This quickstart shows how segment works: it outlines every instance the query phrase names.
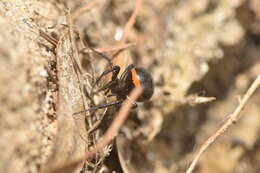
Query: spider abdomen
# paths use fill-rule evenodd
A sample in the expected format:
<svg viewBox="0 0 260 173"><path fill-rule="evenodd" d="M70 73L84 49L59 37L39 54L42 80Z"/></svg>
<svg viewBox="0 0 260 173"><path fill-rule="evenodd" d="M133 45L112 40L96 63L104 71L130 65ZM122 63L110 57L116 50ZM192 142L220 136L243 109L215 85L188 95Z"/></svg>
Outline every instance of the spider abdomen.
<svg viewBox="0 0 260 173"><path fill-rule="evenodd" d="M145 69L141 68L134 68L131 70L132 82L135 87L143 86L143 91L142 93L137 100L138 102L142 102L146 100L149 100L153 94L154 90L154 86L152 77L151 77L150 73L148 73Z"/></svg>

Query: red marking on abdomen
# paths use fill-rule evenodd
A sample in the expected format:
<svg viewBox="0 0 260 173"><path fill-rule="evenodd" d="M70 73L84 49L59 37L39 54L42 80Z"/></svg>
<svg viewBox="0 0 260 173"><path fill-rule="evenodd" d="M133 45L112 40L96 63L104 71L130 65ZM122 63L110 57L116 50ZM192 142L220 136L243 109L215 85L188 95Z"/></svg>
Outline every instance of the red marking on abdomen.
<svg viewBox="0 0 260 173"><path fill-rule="evenodd" d="M131 70L132 76L132 80L135 86L136 87L140 87L141 85L141 84L136 71L135 68L132 68Z"/></svg>

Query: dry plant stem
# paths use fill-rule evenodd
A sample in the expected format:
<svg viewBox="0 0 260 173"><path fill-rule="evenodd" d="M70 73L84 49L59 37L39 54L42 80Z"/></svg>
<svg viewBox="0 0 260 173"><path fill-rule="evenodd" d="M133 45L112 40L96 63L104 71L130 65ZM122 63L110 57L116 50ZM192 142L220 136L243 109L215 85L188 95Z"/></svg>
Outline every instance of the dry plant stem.
<svg viewBox="0 0 260 173"><path fill-rule="evenodd" d="M95 50L102 53L105 52L115 51L125 49L132 46L137 45L134 43L125 43L127 44L123 44L109 47L105 48L97 48L93 49ZM84 48L83 51L85 53L92 53L93 51L88 48Z"/></svg>
<svg viewBox="0 0 260 173"><path fill-rule="evenodd" d="M128 115L130 109L131 109L133 101L135 101L141 93L142 92L142 88L138 87L140 88L135 88L131 93L129 97L131 97L125 101L119 111L112 123L111 125L105 134L97 143L94 149L93 149L85 154L85 160L91 159L95 154L101 150L110 143L116 137L118 133L120 128L126 119Z"/></svg>
<svg viewBox="0 0 260 173"><path fill-rule="evenodd" d="M243 97L238 106L233 113L229 115L227 120L224 125L219 128L216 132L205 141L201 147L190 165L187 170L186 173L192 173L200 157L206 150L209 146L211 144L215 141L217 137L218 137L226 131L231 125L235 123L239 120L241 111L245 108L245 106L248 101L248 100L259 86L260 84L260 76L259 74L256 80L255 80L246 93Z"/></svg>
<svg viewBox="0 0 260 173"><path fill-rule="evenodd" d="M49 42L50 43L55 47L57 46L58 42L59 41L54 38L50 36L44 32L40 30L39 31L39 35Z"/></svg>
<svg viewBox="0 0 260 173"><path fill-rule="evenodd" d="M191 94L193 95L190 95L185 98L180 100L176 100L176 103L179 104L188 104L192 106L196 106L195 105L208 103L213 101L217 99L214 97L207 97L199 96L195 94L196 95Z"/></svg>
<svg viewBox="0 0 260 173"><path fill-rule="evenodd" d="M124 28L123 34L121 39L120 40L120 44L124 43L126 39L127 35L134 24L136 20L138 13L141 7L142 1L143 0L136 0L135 7L135 8L130 18L126 24Z"/></svg>
<svg viewBox="0 0 260 173"><path fill-rule="evenodd" d="M93 0L93 1L87 4L73 12L72 15L71 14L73 21L75 19L83 13L89 10L95 6L96 4L97 6L97 0Z"/></svg>
<svg viewBox="0 0 260 173"><path fill-rule="evenodd" d="M136 21L136 19L140 9L141 9L142 0L136 0L135 3L135 7L132 14L126 24L125 24L122 36L120 40L117 44L118 46L122 46L125 42L128 34ZM111 57L113 57L113 63L122 67L125 65L125 62L121 59L126 57L123 56L126 54L117 54L120 52L114 52Z"/></svg>

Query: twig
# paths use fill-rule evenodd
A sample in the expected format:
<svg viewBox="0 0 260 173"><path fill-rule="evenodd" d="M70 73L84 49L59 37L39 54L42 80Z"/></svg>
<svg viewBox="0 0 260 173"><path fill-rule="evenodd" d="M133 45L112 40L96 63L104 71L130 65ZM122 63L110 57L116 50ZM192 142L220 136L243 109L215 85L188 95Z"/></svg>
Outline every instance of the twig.
<svg viewBox="0 0 260 173"><path fill-rule="evenodd" d="M214 97L208 97L200 96L196 94L192 94L190 95L189 95L183 99L179 99L177 101L177 99L175 100L176 104L184 105L185 104L189 104L191 106L196 106L196 105L209 103L217 99Z"/></svg>
<svg viewBox="0 0 260 173"><path fill-rule="evenodd" d="M93 1L76 10L72 13L72 16L71 14L73 21L75 19L83 13L89 10L95 6L96 4L97 6L97 0L93 0Z"/></svg>
<svg viewBox="0 0 260 173"><path fill-rule="evenodd" d="M130 30L134 24L136 20L138 13L141 7L142 1L143 0L136 0L135 7L135 8L131 16L126 24L124 28L123 34L120 40L120 43L124 43L128 34Z"/></svg>
<svg viewBox="0 0 260 173"><path fill-rule="evenodd" d="M127 22L124 27L123 33L121 38L117 44L118 46L122 46L125 42L127 37L127 34L128 36L131 29L136 21L137 16L141 8L142 0L135 0L135 7L132 13L132 14ZM127 55L125 53L123 54L119 53L121 52L116 52L110 57L113 57L113 63L120 66L122 68L126 65L126 61L122 60L122 58L126 60Z"/></svg>
<svg viewBox="0 0 260 173"><path fill-rule="evenodd" d="M120 50L125 49L127 48L135 45L135 43L127 43L125 44L117 45L105 48L97 48L93 49L95 50L102 53L105 52L116 51ZM81 51L85 53L89 53L93 52L92 50L88 48L85 48Z"/></svg>
<svg viewBox="0 0 260 173"><path fill-rule="evenodd" d="M58 40L50 36L41 30L39 30L39 35L49 42L50 43L55 47L57 46L58 42Z"/></svg>
<svg viewBox="0 0 260 173"><path fill-rule="evenodd" d="M85 160L89 160L91 158L98 152L107 145L116 137L118 133L120 128L126 119L128 115L128 113L132 106L133 101L135 101L141 93L142 92L142 88L135 88L131 93L129 97L131 98L129 99L127 99L123 104L118 113L113 121L111 125L105 134L97 143L94 149L93 149L85 154Z"/></svg>
<svg viewBox="0 0 260 173"><path fill-rule="evenodd" d="M225 123L225 124L220 127L217 131L204 142L198 152L190 165L187 170L186 173L192 173L200 157L206 150L209 146L211 144L216 140L216 138L223 134L231 125L235 123L239 120L241 111L245 108L245 106L248 101L248 100L259 86L260 84L260 76L259 74L256 80L255 80L246 93L243 97L238 106L233 113L228 116L229 117Z"/></svg>

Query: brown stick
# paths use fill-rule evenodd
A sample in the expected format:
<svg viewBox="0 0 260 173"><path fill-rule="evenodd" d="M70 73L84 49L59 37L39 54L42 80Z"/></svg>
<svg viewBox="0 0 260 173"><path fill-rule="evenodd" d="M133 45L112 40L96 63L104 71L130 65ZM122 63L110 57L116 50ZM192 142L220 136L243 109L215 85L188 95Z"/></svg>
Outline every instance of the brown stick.
<svg viewBox="0 0 260 173"><path fill-rule="evenodd" d="M75 19L83 13L89 10L95 6L96 4L97 6L97 0L93 0L93 1L87 4L73 12L72 15L71 14L73 21Z"/></svg>
<svg viewBox="0 0 260 173"><path fill-rule="evenodd" d="M142 0L136 0L135 3L135 7L132 13L132 14L126 24L125 24L122 36L120 40L117 44L118 46L122 46L125 42L127 37L128 34L129 36L129 33L133 26L136 21L136 19L140 9L141 9ZM121 59L127 58L126 54L117 54L120 52L116 52L110 57L113 57L113 64L119 65L121 68L125 68L126 62L123 60Z"/></svg>
<svg viewBox="0 0 260 173"><path fill-rule="evenodd" d="M228 116L229 117L225 123L225 124L220 127L217 131L204 142L198 152L190 165L187 170L186 173L192 173L200 157L206 150L209 146L211 144L216 140L216 138L223 134L231 125L235 123L239 120L241 111L245 108L245 106L248 101L248 100L259 86L260 84L260 75L258 75L258 76L251 86L250 87L239 103L239 104L233 113Z"/></svg>
<svg viewBox="0 0 260 173"><path fill-rule="evenodd" d="M54 46L56 47L58 43L58 42L59 41L54 38L50 36L41 30L39 30L39 35L42 37Z"/></svg>
<svg viewBox="0 0 260 173"><path fill-rule="evenodd" d="M130 30L134 24L136 20L138 13L141 7L142 1L143 0L136 0L135 7L135 8L130 18L126 24L124 28L123 34L120 40L120 43L124 43L128 34Z"/></svg>
<svg viewBox="0 0 260 173"><path fill-rule="evenodd" d="M127 43L125 44L117 45L109 47L103 48L94 48L94 50L95 50L102 53L105 52L116 51L120 50L125 49L127 48L135 45L135 43ZM85 53L89 53L93 52L92 50L88 48L85 48L81 51Z"/></svg>
<svg viewBox="0 0 260 173"><path fill-rule="evenodd" d="M142 92L142 88L135 88L131 93L129 97L131 97L125 101L122 106L115 118L111 125L105 134L97 143L94 149L93 149L85 154L85 159L87 160L91 158L98 152L103 148L109 144L117 135L119 131L120 128L126 119L130 110L132 106L132 104L138 97L141 93Z"/></svg>

